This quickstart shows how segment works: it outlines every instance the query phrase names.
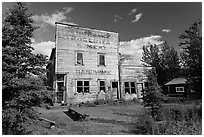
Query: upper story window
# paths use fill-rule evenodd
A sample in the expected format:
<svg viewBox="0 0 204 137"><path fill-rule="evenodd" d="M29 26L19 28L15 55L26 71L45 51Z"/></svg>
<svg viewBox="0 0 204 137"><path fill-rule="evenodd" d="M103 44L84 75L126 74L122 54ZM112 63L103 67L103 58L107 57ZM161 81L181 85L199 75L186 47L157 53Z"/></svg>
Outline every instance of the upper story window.
<svg viewBox="0 0 204 137"><path fill-rule="evenodd" d="M105 66L105 54L103 53L98 53L98 63L99 61L98 65L101 66Z"/></svg>
<svg viewBox="0 0 204 137"><path fill-rule="evenodd" d="M83 52L81 52L77 51L76 54L76 64L79 65L83 65Z"/></svg>

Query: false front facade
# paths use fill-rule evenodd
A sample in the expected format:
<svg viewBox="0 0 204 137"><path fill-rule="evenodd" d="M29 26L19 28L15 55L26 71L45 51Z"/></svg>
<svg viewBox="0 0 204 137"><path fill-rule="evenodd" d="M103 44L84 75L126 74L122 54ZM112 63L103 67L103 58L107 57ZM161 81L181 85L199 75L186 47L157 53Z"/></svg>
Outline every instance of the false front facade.
<svg viewBox="0 0 204 137"><path fill-rule="evenodd" d="M47 76L48 74L49 85L53 88L54 92L54 102L76 103L89 101L96 100L98 96L99 92L109 92L112 98L120 98L118 80L119 82L118 69L118 43L119 45L118 33L111 32L81 27L73 25L65 24L56 22L56 26L55 47L52 51L50 58L50 62L47 67L48 71Z"/></svg>

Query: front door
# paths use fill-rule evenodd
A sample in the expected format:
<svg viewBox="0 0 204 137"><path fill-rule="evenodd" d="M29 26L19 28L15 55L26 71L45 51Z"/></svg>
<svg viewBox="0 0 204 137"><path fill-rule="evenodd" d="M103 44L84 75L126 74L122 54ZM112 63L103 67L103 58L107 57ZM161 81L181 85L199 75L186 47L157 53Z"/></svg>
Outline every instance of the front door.
<svg viewBox="0 0 204 137"><path fill-rule="evenodd" d="M57 83L56 87L57 85L56 90L57 88L56 94L56 98L57 96L56 101L58 103L63 103L61 102L66 100L64 99L65 97L64 92L65 94L65 81L64 83L65 75L63 74L57 74L56 84Z"/></svg>
<svg viewBox="0 0 204 137"><path fill-rule="evenodd" d="M119 99L118 85L118 82L112 82L112 87L111 98L114 99Z"/></svg>

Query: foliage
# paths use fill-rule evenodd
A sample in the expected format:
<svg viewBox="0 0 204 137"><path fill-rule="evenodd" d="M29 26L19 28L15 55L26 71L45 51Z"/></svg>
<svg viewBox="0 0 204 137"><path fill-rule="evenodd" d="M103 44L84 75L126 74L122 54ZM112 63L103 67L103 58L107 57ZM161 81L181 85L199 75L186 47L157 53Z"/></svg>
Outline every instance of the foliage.
<svg viewBox="0 0 204 137"><path fill-rule="evenodd" d="M131 100L120 99L116 101L115 101L111 99L106 99L108 100L101 99L95 100L91 102L92 101L82 102L81 102L75 105L70 105L72 106L87 107L92 107L105 106L110 105L108 106L119 105L136 104L140 104L140 101L138 99L134 98Z"/></svg>
<svg viewBox="0 0 204 137"><path fill-rule="evenodd" d="M169 135L197 135L202 134L201 123L202 125L202 109L201 105L194 105L190 104L192 105L166 105L162 106L162 110L160 116L163 120L160 122L155 121L150 115L147 111L143 111L138 117L138 121L136 126L140 131L139 135L140 134L150 134Z"/></svg>
<svg viewBox="0 0 204 137"><path fill-rule="evenodd" d="M180 37L179 38L183 41L179 43L181 47L182 45L183 51L181 54L182 64L184 66L182 66L186 72L186 77L188 77L188 82L191 85L192 89L196 91L199 97L202 97L202 42L201 25L201 20L197 21L195 21L189 28L188 30L185 30L185 33L180 35Z"/></svg>
<svg viewBox="0 0 204 137"><path fill-rule="evenodd" d="M46 89L42 80L41 77L45 71L43 67L47 61L46 56L39 54L36 55L32 53L33 48L31 46L31 39L33 36L33 32L37 27L33 25L32 14L27 13L28 8L22 3L17 3L13 8L9 10L9 11L4 18L3 22L2 35L2 101L3 115L2 119L3 127L3 134L25 134L30 132L26 130L28 124L36 119L37 113L32 107L40 104L45 96Z"/></svg>
<svg viewBox="0 0 204 137"><path fill-rule="evenodd" d="M179 62L179 58L177 52L174 48L169 46L165 41L160 48L156 45L150 45L150 47L144 46L143 47L143 55L141 61L142 61L144 66L151 66L155 68L157 74L157 78L159 85L164 86L165 83L174 78L177 77L178 73L180 69Z"/></svg>
<svg viewBox="0 0 204 137"><path fill-rule="evenodd" d="M142 97L143 101L143 105L144 107L148 107L150 108L151 114L154 119L157 119L158 113L160 113L161 104L163 100L163 96L162 92L161 94L162 90L157 82L156 75L155 71L151 70L150 71L148 75L148 87L146 87L143 91Z"/></svg>

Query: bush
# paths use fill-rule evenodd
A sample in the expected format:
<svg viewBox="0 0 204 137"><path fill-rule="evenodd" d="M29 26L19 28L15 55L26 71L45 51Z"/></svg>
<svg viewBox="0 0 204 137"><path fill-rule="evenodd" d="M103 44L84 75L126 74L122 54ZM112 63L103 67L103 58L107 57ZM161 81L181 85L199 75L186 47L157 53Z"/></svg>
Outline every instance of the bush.
<svg viewBox="0 0 204 137"><path fill-rule="evenodd" d="M159 134L172 135L177 134L182 135L191 134L195 134L197 135L202 133L202 109L201 104L199 105L163 105L161 109L161 113L159 115L161 121L157 122L154 118L151 117L151 112L146 110L141 112L143 113L138 116L138 118L139 118L137 122L136 128L141 130L139 134Z"/></svg>

